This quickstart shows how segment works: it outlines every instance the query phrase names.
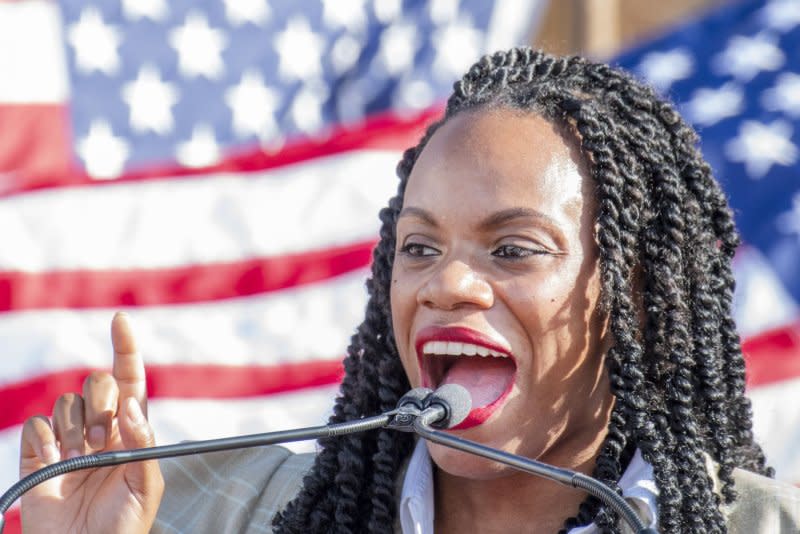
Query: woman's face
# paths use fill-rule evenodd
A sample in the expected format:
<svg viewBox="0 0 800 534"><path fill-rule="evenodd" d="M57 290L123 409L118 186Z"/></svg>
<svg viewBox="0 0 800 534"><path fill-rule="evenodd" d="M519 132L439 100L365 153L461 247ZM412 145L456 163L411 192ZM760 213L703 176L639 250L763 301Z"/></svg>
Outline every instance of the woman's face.
<svg viewBox="0 0 800 534"><path fill-rule="evenodd" d="M460 113L439 129L423 150L410 175L397 228L397 244L391 287L392 318L399 352L411 385L436 388L445 383L460 383L470 391L474 407L467 420L454 432L488 445L562 465L591 461L604 432L613 401L603 366L603 355L607 347L605 320L598 307L600 291L598 253L594 237L595 204L593 187L575 141L566 141L555 126L536 115L501 109ZM503 468L429 443L430 452L439 467L451 474L476 478L497 477Z"/></svg>

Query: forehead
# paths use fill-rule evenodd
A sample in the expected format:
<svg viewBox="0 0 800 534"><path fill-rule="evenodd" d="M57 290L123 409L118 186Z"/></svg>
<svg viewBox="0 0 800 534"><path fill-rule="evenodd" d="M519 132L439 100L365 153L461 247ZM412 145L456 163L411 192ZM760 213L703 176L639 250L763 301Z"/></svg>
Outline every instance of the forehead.
<svg viewBox="0 0 800 534"><path fill-rule="evenodd" d="M410 175L404 203L426 206L458 203L465 209L468 205L473 209L523 205L536 208L543 212L580 211L593 188L576 140L571 133L533 113L502 108L463 112L451 118L437 130L421 153Z"/></svg>

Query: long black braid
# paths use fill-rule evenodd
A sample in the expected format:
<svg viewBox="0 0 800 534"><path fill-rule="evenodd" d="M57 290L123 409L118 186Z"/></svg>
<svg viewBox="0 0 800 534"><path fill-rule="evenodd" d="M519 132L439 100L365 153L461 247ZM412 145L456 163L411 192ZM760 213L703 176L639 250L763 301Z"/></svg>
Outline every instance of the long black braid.
<svg viewBox="0 0 800 534"><path fill-rule="evenodd" d="M525 47L482 57L455 86L442 120L430 127L418 145L406 151L397 169L400 180L397 194L381 212L381 240L374 251L366 318L352 338L345 364L346 375L330 422L338 422L391 409L409 386L394 345L389 296L395 245L395 227L408 177L417 158L434 132L454 115L472 110L506 108L523 110L572 128L590 167L598 198L597 235L601 266L602 294L614 340L606 359L611 388L616 400L593 474L618 490L618 480L636 448L652 466L659 491L659 522L662 532L726 532L720 506L735 499L732 470L739 467L772 476L760 448L753 440L750 403L744 395L744 363L731 309L734 284L730 264L739 241L727 202L696 146L698 137L669 104L627 73L577 57L558 58ZM388 532L395 519L397 474L412 448L412 439L406 434L383 431L324 441L301 492L274 521L280 533L321 532ZM564 530L594 521L606 532L618 532L617 518L590 496L564 524ZM720 496L715 491L706 465L714 465L722 485Z"/></svg>

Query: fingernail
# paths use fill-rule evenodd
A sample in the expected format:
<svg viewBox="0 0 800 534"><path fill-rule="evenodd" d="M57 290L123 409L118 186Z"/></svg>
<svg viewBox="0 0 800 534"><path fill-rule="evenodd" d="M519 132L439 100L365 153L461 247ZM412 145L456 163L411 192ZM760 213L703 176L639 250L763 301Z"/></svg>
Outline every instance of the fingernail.
<svg viewBox="0 0 800 534"><path fill-rule="evenodd" d="M42 449L42 453L44 457L44 461L49 464L51 464L60 461L60 454L58 449L53 443L48 443L43 445Z"/></svg>
<svg viewBox="0 0 800 534"><path fill-rule="evenodd" d="M145 418L140 405L136 399L130 396L126 401L127 405L126 406L127 415L131 422L138 425L145 422Z"/></svg>
<svg viewBox="0 0 800 534"><path fill-rule="evenodd" d="M101 425L96 425L89 428L88 439L89 443L93 449L100 449L105 447L105 428Z"/></svg>
<svg viewBox="0 0 800 534"><path fill-rule="evenodd" d="M75 449L70 449L67 453L67 458L69 459L77 457L82 455L82 454L79 450Z"/></svg>

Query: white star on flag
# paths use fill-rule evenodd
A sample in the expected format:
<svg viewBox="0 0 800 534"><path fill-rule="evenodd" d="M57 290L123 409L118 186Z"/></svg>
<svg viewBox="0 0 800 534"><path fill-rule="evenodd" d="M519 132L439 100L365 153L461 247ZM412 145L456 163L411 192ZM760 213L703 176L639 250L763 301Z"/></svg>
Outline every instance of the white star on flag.
<svg viewBox="0 0 800 534"><path fill-rule="evenodd" d="M691 53L684 48L677 48L666 52L651 52L644 56L636 69L648 82L662 92L668 90L673 83L691 76L694 69L694 62Z"/></svg>
<svg viewBox="0 0 800 534"><path fill-rule="evenodd" d="M262 26L270 19L271 11L265 0L224 0L226 16L231 23L237 27L249 22L258 26Z"/></svg>
<svg viewBox="0 0 800 534"><path fill-rule="evenodd" d="M140 69L136 79L124 85L121 92L123 99L128 105L130 109L130 124L132 129L138 132L151 131L161 135L172 131L174 124L171 108L179 101L179 92L175 84L163 81L155 65L145 64Z"/></svg>
<svg viewBox="0 0 800 534"><path fill-rule="evenodd" d="M373 8L376 19L381 23L386 25L390 24L401 15L402 9L402 0L373 0Z"/></svg>
<svg viewBox="0 0 800 534"><path fill-rule="evenodd" d="M345 33L336 40L331 51L331 63L335 72L339 74L346 72L356 64L360 56L362 49L360 41L350 34Z"/></svg>
<svg viewBox="0 0 800 534"><path fill-rule="evenodd" d="M188 141L178 144L176 151L176 159L182 164L188 167L204 167L218 162L220 158L220 152L213 129L207 124L199 124L194 127L191 137Z"/></svg>
<svg viewBox="0 0 800 534"><path fill-rule="evenodd" d="M125 16L130 20L139 20L144 18L148 18L153 21L162 23L168 14L168 7L164 0L122 0L122 6Z"/></svg>
<svg viewBox="0 0 800 534"><path fill-rule="evenodd" d="M436 50L436 55L433 65L433 74L441 79L455 79L474 62L483 46L484 34L475 28L467 16L461 16L455 21L434 31L432 41Z"/></svg>
<svg viewBox="0 0 800 534"><path fill-rule="evenodd" d="M122 171L129 152L128 144L121 137L115 137L111 128L107 121L100 119L91 122L88 135L76 143L76 150L83 161L89 175L98 179L109 179L118 176Z"/></svg>
<svg viewBox="0 0 800 534"><path fill-rule="evenodd" d="M748 120L741 124L738 135L726 144L725 149L727 155L730 160L744 163L747 174L754 179L762 178L773 165L777 164L786 166L794 164L798 157L798 148L791 142L792 128L791 123L778 119L768 125L755 121Z"/></svg>
<svg viewBox="0 0 800 534"><path fill-rule="evenodd" d="M744 104L744 95L741 87L733 82L729 82L716 89L708 88L697 89L690 100L686 105L686 112L691 122L704 126L710 126L725 118L736 116L742 111Z"/></svg>
<svg viewBox="0 0 800 534"><path fill-rule="evenodd" d="M323 0L323 19L328 27L333 28L345 28L350 32L356 32L360 31L365 27L366 21L366 16L364 0Z"/></svg>
<svg viewBox="0 0 800 534"><path fill-rule="evenodd" d="M732 75L741 81L746 82L750 80L762 71L774 71L780 69L785 61L785 56L775 37L767 34L761 34L753 36L737 35L731 38L725 50L713 59L712 66L719 73Z"/></svg>
<svg viewBox="0 0 800 534"><path fill-rule="evenodd" d="M297 80L305 80L320 74L322 69L320 62L325 40L313 32L306 18L301 16L296 16L289 21L284 31L276 35L274 45L280 59L279 72L281 78L288 81Z"/></svg>
<svg viewBox="0 0 800 534"><path fill-rule="evenodd" d="M800 118L800 74L784 72L777 77L775 86L769 89L765 90L762 96L762 104L767 109L771 111L781 111L795 118Z"/></svg>
<svg viewBox="0 0 800 534"><path fill-rule="evenodd" d="M771 0L763 9L761 13L761 17L765 25L776 29L783 32L791 30L800 23L800 3L796 0Z"/></svg>
<svg viewBox="0 0 800 534"><path fill-rule="evenodd" d="M434 91L430 84L425 80L421 79L413 79L411 80L402 80L394 95L394 105L401 110L418 110L423 109L431 105L435 97Z"/></svg>
<svg viewBox="0 0 800 534"><path fill-rule="evenodd" d="M82 11L79 21L68 28L68 40L75 50L75 59L77 68L84 72L89 73L96 70L101 71L108 75L114 75L119 71L120 61L117 49L121 41L121 33L116 27L105 24L99 11L93 7L88 7Z"/></svg>
<svg viewBox="0 0 800 534"><path fill-rule="evenodd" d="M396 23L386 29L381 36L379 52L375 58L379 59L381 64L390 75L396 76L411 66L413 61L418 41L416 28L412 25L407 23Z"/></svg>
<svg viewBox="0 0 800 534"><path fill-rule="evenodd" d="M264 141L274 137L278 130L274 115L278 105L278 94L266 86L261 73L255 70L249 70L243 73L240 83L226 91L225 100L233 114L233 131L240 137L247 137L253 135Z"/></svg>
<svg viewBox="0 0 800 534"><path fill-rule="evenodd" d="M459 4L459 0L431 0L429 7L429 14L433 23L437 25L443 25L449 23L455 19L458 13Z"/></svg>
<svg viewBox="0 0 800 534"><path fill-rule="evenodd" d="M320 128L322 124L322 107L329 93L326 85L318 81L312 81L301 88L294 98L290 108L290 112L293 122L299 130L307 134L319 133Z"/></svg>
<svg viewBox="0 0 800 534"><path fill-rule="evenodd" d="M190 12L186 17L184 25L175 29L170 32L170 44L177 51L179 59L179 70L187 78L198 76L203 76L212 80L220 78L224 71L224 64L221 57L227 41L223 31L209 27L206 16L199 12Z"/></svg>

